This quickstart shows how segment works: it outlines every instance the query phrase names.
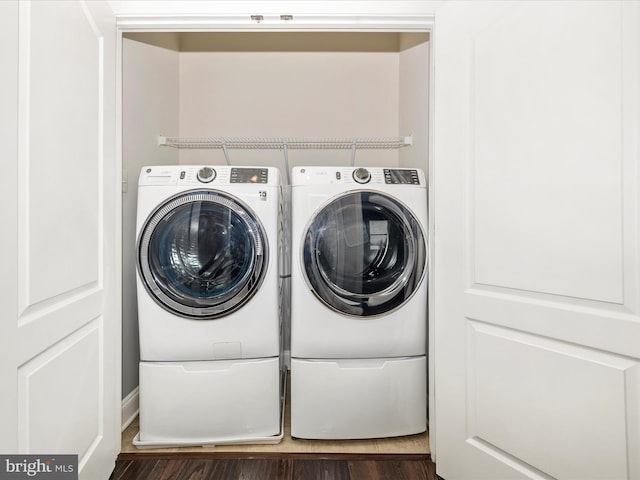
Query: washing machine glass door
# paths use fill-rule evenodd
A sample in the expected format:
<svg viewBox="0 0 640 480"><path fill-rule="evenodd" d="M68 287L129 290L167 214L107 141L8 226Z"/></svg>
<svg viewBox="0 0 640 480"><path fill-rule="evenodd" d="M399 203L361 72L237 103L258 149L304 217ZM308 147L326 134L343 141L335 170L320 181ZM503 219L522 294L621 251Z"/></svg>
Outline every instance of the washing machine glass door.
<svg viewBox="0 0 640 480"><path fill-rule="evenodd" d="M227 194L213 191L190 191L172 198L162 205L147 219L138 241L138 269L147 290L160 306L182 316L195 319L214 319L235 311L247 302L259 289L267 269L268 257L266 236L262 225L246 206L237 199Z"/></svg>
<svg viewBox="0 0 640 480"><path fill-rule="evenodd" d="M406 206L391 196L376 192L361 191L348 193L334 199L326 205L313 217L304 234L302 254L303 269L307 283L317 297L331 309L351 316L368 317L385 314L399 307L413 295L426 273L427 251L425 240L420 224Z"/></svg>

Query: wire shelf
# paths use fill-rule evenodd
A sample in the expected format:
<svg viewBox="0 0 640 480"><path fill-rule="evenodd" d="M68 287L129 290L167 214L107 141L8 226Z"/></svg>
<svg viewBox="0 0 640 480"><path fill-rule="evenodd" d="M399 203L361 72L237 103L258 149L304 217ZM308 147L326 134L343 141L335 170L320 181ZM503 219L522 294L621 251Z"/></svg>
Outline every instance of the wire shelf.
<svg viewBox="0 0 640 480"><path fill-rule="evenodd" d="M386 137L364 138L324 138L302 137L269 138L261 137L231 137L227 138L195 137L190 138L182 137L172 137L158 136L158 145L182 149L307 149L398 149L412 144L412 137Z"/></svg>

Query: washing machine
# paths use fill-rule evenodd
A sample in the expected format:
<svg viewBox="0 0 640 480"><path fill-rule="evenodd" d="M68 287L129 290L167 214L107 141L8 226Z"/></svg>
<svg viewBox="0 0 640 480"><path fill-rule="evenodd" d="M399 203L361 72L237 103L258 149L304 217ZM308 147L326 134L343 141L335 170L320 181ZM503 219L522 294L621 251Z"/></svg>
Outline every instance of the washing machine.
<svg viewBox="0 0 640 480"><path fill-rule="evenodd" d="M216 166L144 166L139 177L137 221L137 288L140 349L140 432L134 443L140 447L194 444L230 443L277 438L281 433L283 374L282 369L279 252L282 239L282 189L277 168Z"/></svg>
<svg viewBox="0 0 640 480"><path fill-rule="evenodd" d="M427 233L427 191L424 173L420 169L359 167L300 167L292 170L291 431L293 437L316 439L351 439L390 437L420 433L426 430L427 393L426 388L427 272L428 256Z"/></svg>

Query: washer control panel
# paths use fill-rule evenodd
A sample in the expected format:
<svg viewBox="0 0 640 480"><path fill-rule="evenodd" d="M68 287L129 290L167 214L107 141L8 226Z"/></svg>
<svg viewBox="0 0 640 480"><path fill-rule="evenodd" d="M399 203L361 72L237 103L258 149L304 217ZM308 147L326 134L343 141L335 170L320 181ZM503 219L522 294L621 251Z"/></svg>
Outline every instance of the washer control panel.
<svg viewBox="0 0 640 480"><path fill-rule="evenodd" d="M417 170L409 169L384 169L385 184L399 184L420 185L420 181L419 176Z"/></svg>
<svg viewBox="0 0 640 480"><path fill-rule="evenodd" d="M264 168L235 168L231 168L230 183L257 183L264 184L268 183L268 169Z"/></svg>
<svg viewBox="0 0 640 480"><path fill-rule="evenodd" d="M139 179L138 186L165 185L194 186L213 188L224 185L241 184L251 184L259 188L267 185L272 186L281 184L278 167L235 167L224 165L211 166L207 165L172 165L168 166L153 166L143 167Z"/></svg>

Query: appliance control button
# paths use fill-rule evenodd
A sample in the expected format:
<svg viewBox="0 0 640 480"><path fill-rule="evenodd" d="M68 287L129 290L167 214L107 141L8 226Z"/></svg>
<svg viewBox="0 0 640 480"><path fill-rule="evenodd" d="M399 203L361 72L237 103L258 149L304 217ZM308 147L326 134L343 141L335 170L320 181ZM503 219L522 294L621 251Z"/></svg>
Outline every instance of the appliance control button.
<svg viewBox="0 0 640 480"><path fill-rule="evenodd" d="M209 167L202 167L197 173L197 178L200 182L204 183L208 183L214 180L216 176L216 174L215 170Z"/></svg>
<svg viewBox="0 0 640 480"><path fill-rule="evenodd" d="M355 181L361 184L368 183L371 179L371 175L369 171L365 168L357 168L353 173L353 177Z"/></svg>

